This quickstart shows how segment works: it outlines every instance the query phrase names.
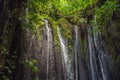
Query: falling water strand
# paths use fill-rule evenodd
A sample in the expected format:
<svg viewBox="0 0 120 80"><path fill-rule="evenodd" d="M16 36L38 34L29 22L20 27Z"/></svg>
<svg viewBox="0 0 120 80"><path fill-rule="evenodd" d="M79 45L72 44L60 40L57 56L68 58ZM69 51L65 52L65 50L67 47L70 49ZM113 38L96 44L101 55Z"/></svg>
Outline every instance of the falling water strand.
<svg viewBox="0 0 120 80"><path fill-rule="evenodd" d="M103 80L110 80L108 74L109 74L109 71L107 69L111 67L109 65L106 64L109 63L110 64L111 61L110 61L109 55L107 55L107 51L106 51L104 44L102 42L103 42L101 37L101 39L100 30L97 35L94 35L94 38L96 38L96 39L94 39L94 41L96 43L96 48L98 52L99 65L100 64L101 74L102 75L102 78ZM106 63L106 62L108 62Z"/></svg>
<svg viewBox="0 0 120 80"><path fill-rule="evenodd" d="M100 64L102 74L103 80L106 80L106 77L104 71L105 73L104 69L101 58L100 57L100 56L98 56ZM102 58L103 56L104 55L101 56Z"/></svg>
<svg viewBox="0 0 120 80"><path fill-rule="evenodd" d="M78 26L77 25L73 26L75 27L75 48L74 46L75 54L75 80L78 80L78 68L77 63L78 65L78 60L77 55L78 57L77 53L78 45Z"/></svg>
<svg viewBox="0 0 120 80"><path fill-rule="evenodd" d="M90 63L91 74L92 76L91 75L92 80L96 80L95 74L96 76L96 70L95 72L96 67L95 64L96 66L95 60L96 62L95 58L95 54L93 48L94 50L93 43L93 42L91 34L90 25L88 28L88 41L89 49Z"/></svg>
<svg viewBox="0 0 120 80"><path fill-rule="evenodd" d="M62 62L64 75L65 80L73 80L73 77L71 72L70 69L71 66L70 61L68 58L68 50L66 44L65 46L65 42L60 32L60 29L58 28L57 27L58 31L58 35L60 42L61 50Z"/></svg>
<svg viewBox="0 0 120 80"><path fill-rule="evenodd" d="M94 30L93 33L94 41L96 50L98 53L97 52L98 56L98 59L99 63L100 67L99 65L101 71L102 79L105 80L110 80L110 79L109 76L110 78L109 73L110 73L109 68L112 67L108 64L111 64L110 61L111 63L109 55L107 55L107 51L104 44L103 43L103 39L102 41L100 30L99 31L97 27L96 24L97 26L96 16L94 16L94 23L95 21L93 29ZM95 31L97 32L94 32Z"/></svg>
<svg viewBox="0 0 120 80"><path fill-rule="evenodd" d="M89 45L90 55L90 66L92 74L92 76L93 80L94 80L94 75L93 67L92 63L93 65L92 56L91 44L89 43L91 43L91 39L89 35L88 34L88 38L89 42L88 41Z"/></svg>
<svg viewBox="0 0 120 80"><path fill-rule="evenodd" d="M98 57L101 71L102 76L103 80L107 80L106 77L104 68L103 59L104 59L103 54L106 54L104 53L103 52L100 48L101 44L100 45L99 41L98 37L99 39L99 34L100 32L98 30L97 36L94 32L94 38L95 46L97 50L99 53Z"/></svg>
<svg viewBox="0 0 120 80"><path fill-rule="evenodd" d="M46 25L45 26L47 30L47 80L48 80L49 72L49 52L50 44L49 46L50 38L50 28L48 26L48 21L46 20L44 20Z"/></svg>
<svg viewBox="0 0 120 80"><path fill-rule="evenodd" d="M59 28L58 29L58 36L60 40L61 48L63 49L61 49L63 53L62 55L63 55L65 62L66 64L68 60L68 57L67 52L68 52L65 45L65 42L62 38Z"/></svg>

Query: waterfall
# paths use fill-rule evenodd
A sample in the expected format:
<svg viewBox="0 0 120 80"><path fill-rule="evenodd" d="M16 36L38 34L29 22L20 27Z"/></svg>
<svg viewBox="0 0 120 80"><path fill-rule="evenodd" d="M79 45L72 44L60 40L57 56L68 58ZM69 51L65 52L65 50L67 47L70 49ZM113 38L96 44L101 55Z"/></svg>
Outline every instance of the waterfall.
<svg viewBox="0 0 120 80"><path fill-rule="evenodd" d="M44 20L45 24L46 31L47 37L47 44L46 42L47 46L47 50L45 51L47 51L46 55L47 59L46 57L47 61L46 68L47 77L46 75L46 80L55 80L55 71L54 73L55 69L54 71L55 67L54 69L55 64L54 66L55 62L55 57L54 59L55 55L54 56L53 42L52 31L51 27L48 26L48 20Z"/></svg>
<svg viewBox="0 0 120 80"><path fill-rule="evenodd" d="M88 24L87 31L87 36L88 46L87 44L88 49L87 58L87 63L86 61L87 68L85 67L84 66L82 62L81 57L80 44L81 46L80 39L79 35L80 36L79 32L78 25L74 25L74 33L73 38L74 36L73 47L73 52L70 53L68 48L68 44L67 39L64 38L66 37L63 37L59 28L57 27L58 36L60 44L61 53L59 55L62 57L59 57L59 63L57 64L55 64L55 58L56 56L54 50L54 42L53 38L52 29L49 25L48 20L44 20L45 24L45 26L43 26L42 38L41 42L38 41L35 35L31 34L29 30L27 32L27 41L28 45L26 50L27 54L25 54L25 59L30 60L30 59L34 59L38 62L37 66L40 71L35 74L33 74L33 77L28 75L32 75L31 70L26 68L25 69L24 73L27 74L24 76L24 80L31 80L36 77L37 77L42 80L81 80L87 80L88 76L90 76L90 80L112 80L111 73L111 61L106 48L105 45L104 41L102 39L100 31L99 30L97 34L93 31L94 27L90 27ZM58 74L56 74L56 72L60 74L62 78L60 79L57 78ZM59 70L57 71L58 68L61 68L61 73ZM85 73L85 70L86 72L88 67L88 73ZM61 66L56 68L55 66ZM38 36L40 34L39 32Z"/></svg>
<svg viewBox="0 0 120 80"><path fill-rule="evenodd" d="M79 33L78 30L79 32L78 25L74 25L74 59L75 65L74 63L75 73L74 71L75 79L73 80L87 80L87 77L85 73L85 67L84 69L83 65L80 54L81 53L80 50L80 42L78 41L80 41L79 37Z"/></svg>
<svg viewBox="0 0 120 80"><path fill-rule="evenodd" d="M58 29L57 27L58 31L58 35L60 42L61 50L62 64L63 68L64 80L74 80L73 74L71 70L71 64L70 60L68 56L68 50L65 40L61 34L60 31L59 27Z"/></svg>
<svg viewBox="0 0 120 80"><path fill-rule="evenodd" d="M50 50L49 47L50 49L50 44L49 44L51 36L50 37L51 32L50 34L50 28L48 26L48 21L46 20L44 20L46 25L45 25L47 32L46 30L47 36L47 79L45 80L48 80L49 70L49 54Z"/></svg>
<svg viewBox="0 0 120 80"><path fill-rule="evenodd" d="M102 79L105 80L111 80L110 76L111 72L111 65L110 61L111 63L110 58L106 49L105 46L104 42L101 37L100 31L98 31L97 36L94 32L94 40L96 49L98 53L98 57L100 66L99 66L101 71Z"/></svg>
<svg viewBox="0 0 120 80"><path fill-rule="evenodd" d="M88 54L89 59L88 57L89 60L86 62L91 62L86 64L88 64L88 68L90 68L89 71L91 75L90 74L91 80L111 80L111 63L110 63L111 61L106 48L105 47L104 41L102 40L101 35L99 29L97 33L96 34L93 30L94 30L94 26L93 29L90 29L93 27L88 26L87 30L88 34L88 46L89 50L87 56Z"/></svg>
<svg viewBox="0 0 120 80"><path fill-rule="evenodd" d="M77 25L73 26L75 27L75 42L74 46L75 58L75 80L78 80L78 48L79 50L78 45L78 26Z"/></svg>
<svg viewBox="0 0 120 80"><path fill-rule="evenodd" d="M96 59L96 55L94 47L93 36L92 35L92 31L89 25L88 26L87 30L88 34L88 50L89 48L88 52L87 56L88 54L88 59L90 59L86 62L90 65L88 65L90 74L91 80L98 80L97 73L98 75L97 70L97 66Z"/></svg>
<svg viewBox="0 0 120 80"><path fill-rule="evenodd" d="M102 77L103 80L111 80L111 75L108 74L110 74L110 70L109 72L111 66L108 66L111 64L108 64L108 59L109 57L105 55L106 54L101 52L101 55L98 56L101 69Z"/></svg>
<svg viewBox="0 0 120 80"><path fill-rule="evenodd" d="M111 75L111 63L109 62L111 62L110 58L108 54L108 52L105 45L104 41L102 39L101 35L100 30L97 30L97 33L94 32L95 28L98 28L96 27L97 21L96 20L96 16L94 17L95 19L94 18L95 23L93 28L93 32L94 42L95 48L97 52L98 56L98 60L100 67L99 65L101 72L100 70L101 76L98 77L101 77L102 75L102 80L111 80L110 75L111 77L110 73Z"/></svg>
<svg viewBox="0 0 120 80"><path fill-rule="evenodd" d="M103 80L107 80L107 77L105 73L104 66L103 64L105 63L101 60L105 59L103 58L103 54L100 58L100 56L98 56L100 64L101 69L102 77Z"/></svg>

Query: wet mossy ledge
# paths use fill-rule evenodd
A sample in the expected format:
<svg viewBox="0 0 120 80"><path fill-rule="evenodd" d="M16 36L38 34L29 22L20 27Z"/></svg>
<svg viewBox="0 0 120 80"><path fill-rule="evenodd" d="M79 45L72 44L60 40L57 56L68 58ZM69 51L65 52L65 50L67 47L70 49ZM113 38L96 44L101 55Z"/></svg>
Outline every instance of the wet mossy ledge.
<svg viewBox="0 0 120 80"><path fill-rule="evenodd" d="M48 20L49 27L53 28L52 29L52 32L54 36L53 35L54 40L54 44L56 47L57 48L61 48L59 47L60 45L59 46L58 32L57 27L59 27L62 35L64 38L68 40L69 49L72 50L73 46L73 38L74 40L73 35L74 35L73 33L74 29L73 31L74 27L74 25L72 24L79 25L84 25L86 21L83 19L80 20L82 21L75 22L73 22L78 20L76 19L74 19L72 23L70 20L69 20L65 18L61 18L57 20L54 20L53 18L46 14L40 15L42 14L35 14L35 15L31 13L28 12L27 17L28 15L27 19L28 17L29 23L27 28L29 28L32 33L36 35L38 35L39 42L41 39L41 35L40 35L42 31L43 27L45 27L45 23L44 20Z"/></svg>
<svg viewBox="0 0 120 80"><path fill-rule="evenodd" d="M52 29L52 30L54 41L55 46L59 46L58 36L57 31L57 27L59 27L61 31L61 34L70 42L67 44L73 45L73 25L78 25L82 28L80 29L83 30L85 29L87 25L92 25L93 28L94 26L94 32L96 32L97 34L98 30L99 30L103 31L104 29L107 25L112 19L112 15L113 17L114 12L119 11L119 1L115 0L103 0L103 2L102 2L98 0L90 0L82 1L80 0L75 2L73 1L45 1L47 2L37 0L35 1L28 1L28 11L26 15L28 19L29 23L28 28L30 28L31 32L35 34L36 33L37 35L37 32L41 33L42 31L42 27L46 26L43 20L44 19L45 19L49 21L49 25ZM39 34L39 41L41 40L41 36ZM102 33L103 35L105 34L106 36L106 33ZM67 5L64 5L65 4Z"/></svg>

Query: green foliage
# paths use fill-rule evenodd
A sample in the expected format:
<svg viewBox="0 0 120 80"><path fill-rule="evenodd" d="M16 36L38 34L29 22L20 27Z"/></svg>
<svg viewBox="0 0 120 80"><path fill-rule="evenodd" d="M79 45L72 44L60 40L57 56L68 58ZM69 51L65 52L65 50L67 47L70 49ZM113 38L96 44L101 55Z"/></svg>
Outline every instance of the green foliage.
<svg viewBox="0 0 120 80"><path fill-rule="evenodd" d="M0 60L0 72L1 78L0 79L5 80L11 80L12 78L13 77L9 75L13 74L13 70L16 68L15 64L16 64L13 59L16 59L16 55L14 54L10 56L11 58L6 57L10 54L9 53L8 48L4 47L3 46L0 56L1 60L0 58L1 62ZM4 71L5 71L5 72L4 73Z"/></svg>
<svg viewBox="0 0 120 80"><path fill-rule="evenodd" d="M89 6L90 6L96 3L98 1L96 0L83 0L85 1L81 0L76 0L72 1L68 0L67 1L63 0L60 0L63 2L59 3L63 6L61 8L60 5L58 9L64 14L62 15L71 16L75 14L78 14L78 17L82 12L83 10ZM67 4L67 5L66 6L66 4Z"/></svg>
<svg viewBox="0 0 120 80"><path fill-rule="evenodd" d="M36 76L35 80L39 80L38 76L37 78Z"/></svg>
<svg viewBox="0 0 120 80"><path fill-rule="evenodd" d="M66 38L70 40L71 40L72 36L71 37L72 33L71 34L72 30L72 26L65 18L61 18L60 20L59 18L60 27L62 35Z"/></svg>
<svg viewBox="0 0 120 80"><path fill-rule="evenodd" d="M1 68L1 69L5 70L6 73L4 75L4 72L0 71L0 74L2 74L1 78L3 79L1 80L11 80L12 78L13 77L9 75L13 74L13 70L16 68L15 63L11 60L13 59L6 59L6 63L7 65L4 64Z"/></svg>
<svg viewBox="0 0 120 80"><path fill-rule="evenodd" d="M82 15L82 11L86 9L86 8L91 6L95 4L96 4L97 0L84 0L86 1L80 0L73 0L75 1L67 0L53 0L43 1L39 0L33 1L34 0L29 0L29 12L33 14L33 15L35 14L39 14L41 15L46 14L50 16L48 17L50 17L54 20L58 20L58 18L65 17L74 17L78 16L76 17L82 17L79 15ZM72 16L75 15L77 16ZM32 18L35 19L37 18Z"/></svg>
<svg viewBox="0 0 120 80"><path fill-rule="evenodd" d="M37 65L36 67L37 61L34 59L30 59L32 60L26 60L25 63L26 67L30 68L31 69L33 73L35 73L39 71Z"/></svg>
<svg viewBox="0 0 120 80"><path fill-rule="evenodd" d="M104 4L105 5L103 5L100 7L96 8L95 13L96 19L94 19L94 22L95 26L99 27L97 28L104 26L106 26L108 22L112 19L113 12L117 9L117 0L106 0Z"/></svg>
<svg viewBox="0 0 120 80"><path fill-rule="evenodd" d="M2 79L5 80L10 80L10 78L4 75L3 77L2 75Z"/></svg>
<svg viewBox="0 0 120 80"><path fill-rule="evenodd" d="M65 39L66 38L68 41L68 46L69 44L68 48L70 51L71 52L72 52L73 46L73 35L72 37L73 33L72 29L73 31L73 26L67 19L63 18L62 18L58 20L58 22L60 26L59 27L61 31L61 33Z"/></svg>
<svg viewBox="0 0 120 80"><path fill-rule="evenodd" d="M55 35L54 39L57 46L58 43L57 38L57 24L61 24L60 20L59 22L58 20L62 18L69 18L71 22L76 23L74 24L81 22L82 22L86 19L83 19L81 15L82 15L82 11L86 10L84 9L86 8L95 4L96 4L97 0L84 0L86 1L80 0L73 0L75 1L67 0L49 0L45 1L41 0L29 0L28 6L29 10L28 8L28 12L27 16L28 14L29 24L29 28L33 31L31 32L36 32L36 30L39 26L40 27L44 25L44 21L43 23L42 19L48 19L52 25L54 35ZM70 30L68 30L65 35L69 37L70 39L69 32L70 34ZM62 26L63 28L64 31L65 29L65 27L68 27L66 25Z"/></svg>
<svg viewBox="0 0 120 80"><path fill-rule="evenodd" d="M51 25L53 32L54 36L53 39L54 37L54 42L56 47L59 48L58 45L59 47L59 42L57 32L57 28L60 24L61 33L62 33L64 37L68 39L70 43L68 43L72 45L73 38L72 35L72 28L70 22L73 24L85 23L86 22L84 18L82 17L84 9L85 11L86 9L86 8L90 7L95 4L96 4L97 0L73 0L75 1L67 0L46 0L48 1L40 0L29 0L28 7L28 12L27 16L29 20L29 27L33 33L37 32L39 32L35 30L39 28L41 32L44 23L42 19L47 19L49 21L49 25ZM73 49L71 48L73 47L69 46L70 49Z"/></svg>
<svg viewBox="0 0 120 80"><path fill-rule="evenodd" d="M3 47L1 52L1 56L2 54L5 58L5 55L8 55L8 49L4 47Z"/></svg>
<svg viewBox="0 0 120 80"><path fill-rule="evenodd" d="M28 7L27 18L28 16L29 22L29 27L33 33L37 32L41 32L42 30L42 26L43 28L45 24L43 20L43 19L47 19L49 21L49 25L52 27L54 38L53 36L54 40L55 46L59 47L59 44L57 32L57 27L59 26L61 30L62 35L69 40L70 44L71 44L73 40L72 33L72 29L71 24L87 24L87 19L91 14L92 18L94 16L96 17L94 19L90 18L90 20L94 26L94 31L98 32L98 29L103 26L106 26L109 21L111 20L113 13L116 9L119 6L115 3L117 3L117 0L105 0L104 4L102 4L99 6L96 5L99 4L99 0L34 0L29 0ZM39 40L41 40L41 38L39 35ZM71 48L71 47L72 46L68 47ZM37 29L38 31L35 30Z"/></svg>
<svg viewBox="0 0 120 80"><path fill-rule="evenodd" d="M44 21L43 23L42 18L40 15L40 14L31 13L28 12L27 16L28 14L29 23L29 27L32 32L35 33L37 28L38 28L44 25Z"/></svg>
<svg viewBox="0 0 120 80"><path fill-rule="evenodd" d="M29 21L30 26L29 26L33 32L35 28L39 26L39 27L44 25L44 21L43 23L42 18L45 18L49 20L50 19L54 22L55 22L61 18L69 18L71 22L76 23L82 22L86 22L84 17L85 15L86 17L89 16L90 14L94 14L95 11L96 21L98 26L101 26L106 25L109 20L110 20L113 13L116 9L117 7L116 2L117 4L117 0L106 0L104 4L99 7L96 6L97 2L98 3L100 2L97 0L73 0L75 1L67 0L49 0L45 1L41 0L29 0L29 5L28 3L29 7L28 16L30 23ZM55 23L50 22L53 24ZM95 23L95 21L92 22ZM54 27L53 27L54 29L56 28ZM95 8L97 9L94 9Z"/></svg>

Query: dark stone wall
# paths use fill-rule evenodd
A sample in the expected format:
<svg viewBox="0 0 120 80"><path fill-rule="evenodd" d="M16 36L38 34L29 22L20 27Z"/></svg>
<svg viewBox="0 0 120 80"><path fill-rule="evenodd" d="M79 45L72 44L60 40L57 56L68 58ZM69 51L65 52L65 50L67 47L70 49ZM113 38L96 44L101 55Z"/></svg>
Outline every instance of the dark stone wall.
<svg viewBox="0 0 120 80"><path fill-rule="evenodd" d="M17 80L15 76L16 76L17 70L18 70L17 65L19 65L19 56L21 55L20 52L20 36L22 29L20 17L21 17L21 12L23 11L23 7L25 7L25 4L22 3L26 3L27 0L0 0L0 80L4 80L8 78L8 79L13 80Z"/></svg>

